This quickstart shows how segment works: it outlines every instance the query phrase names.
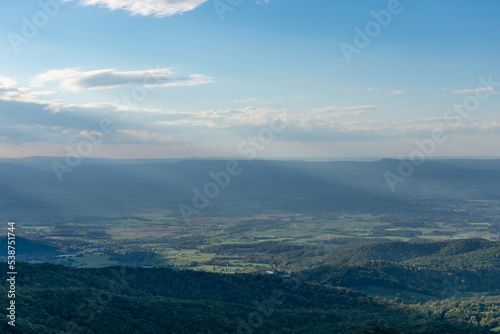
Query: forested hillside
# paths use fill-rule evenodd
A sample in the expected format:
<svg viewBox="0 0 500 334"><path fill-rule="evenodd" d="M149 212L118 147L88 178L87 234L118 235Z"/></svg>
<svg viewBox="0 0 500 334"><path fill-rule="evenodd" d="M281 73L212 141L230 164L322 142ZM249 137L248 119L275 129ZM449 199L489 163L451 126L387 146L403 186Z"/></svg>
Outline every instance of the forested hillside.
<svg viewBox="0 0 500 334"><path fill-rule="evenodd" d="M443 313L432 312L435 308L415 307L371 298L361 293L341 287L313 284L300 279L283 278L270 275L256 275L240 274L228 275L188 271L173 271L168 269L111 267L99 269L77 269L47 264L32 264L20 263L18 267L18 282L19 291L16 301L17 319L15 328L2 323L2 332L25 333L205 333L436 333L489 333L488 329L498 323L494 319L482 327L468 322L469 318L458 320L452 317L443 317ZM498 314L498 304L490 304L488 312ZM444 310L454 305L439 304ZM474 316L481 318L479 309ZM2 293L2 299L6 298L6 293Z"/></svg>
<svg viewBox="0 0 500 334"><path fill-rule="evenodd" d="M477 269L482 268L500 268L500 243L477 238L452 240L430 242L402 242L398 241L392 242L374 243L337 249L328 249L335 254L328 259L329 263L369 261L371 260L378 261L385 261L403 264L420 265L441 265L445 264L449 267L465 267Z"/></svg>

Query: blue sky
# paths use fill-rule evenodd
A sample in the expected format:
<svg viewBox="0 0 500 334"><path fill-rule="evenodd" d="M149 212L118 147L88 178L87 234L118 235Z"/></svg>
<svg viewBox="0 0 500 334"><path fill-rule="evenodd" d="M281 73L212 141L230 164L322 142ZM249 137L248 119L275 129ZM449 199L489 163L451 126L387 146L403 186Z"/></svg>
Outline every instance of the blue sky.
<svg viewBox="0 0 500 334"><path fill-rule="evenodd" d="M67 156L71 150L85 157L136 158L244 157L253 144L260 158L355 157L406 157L421 149L417 143L427 142L433 148L423 153L427 156L498 156L500 89L500 22L497 18L500 2L491 0L468 1L392 0L386 1L210 0L75 0L11 1L0 2L0 157L47 156ZM102 120L111 124L113 131L103 131ZM437 130L445 139L436 141L433 135ZM346 53L346 45L357 52Z"/></svg>

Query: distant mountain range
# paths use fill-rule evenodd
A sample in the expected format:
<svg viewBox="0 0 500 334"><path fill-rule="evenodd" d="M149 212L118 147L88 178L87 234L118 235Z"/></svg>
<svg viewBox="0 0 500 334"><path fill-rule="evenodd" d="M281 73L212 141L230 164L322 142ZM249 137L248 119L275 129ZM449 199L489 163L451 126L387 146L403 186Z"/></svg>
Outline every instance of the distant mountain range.
<svg viewBox="0 0 500 334"><path fill-rule="evenodd" d="M230 201L255 201L287 206L306 207L313 205L327 205L335 200L340 203L353 199L371 201L398 201L410 198L431 198L500 199L500 159L462 159L428 160L409 173L407 161L385 159L369 162L335 161L329 162L279 161L260 160L256 161L237 161L233 167L240 172L227 178L227 160L134 160L83 159L79 165L66 170L61 183L50 165L55 161L66 168L64 158L35 157L20 159L0 159L0 210L0 214L13 208L43 208L47 210L76 207L109 207L109 201L120 198L121 203L154 201L160 205L176 205L182 203L191 203L198 189L202 194L209 183L208 192L212 191L210 201L215 204ZM219 180L214 180L214 175L219 175Z"/></svg>

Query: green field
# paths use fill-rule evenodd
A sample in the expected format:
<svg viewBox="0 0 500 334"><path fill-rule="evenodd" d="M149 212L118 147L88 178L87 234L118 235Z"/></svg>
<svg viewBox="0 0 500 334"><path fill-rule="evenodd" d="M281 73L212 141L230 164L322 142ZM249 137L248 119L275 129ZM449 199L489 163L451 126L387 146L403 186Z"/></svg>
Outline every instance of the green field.
<svg viewBox="0 0 500 334"><path fill-rule="evenodd" d="M259 213L252 205L229 207L222 205L220 210L232 213L212 215L208 213L193 218L188 222L184 221L174 209L142 208L132 206L122 215L100 212L85 216L75 216L62 220L32 219L19 225L19 233L29 238L49 241L58 245L64 254L83 255L78 257L57 259L61 264L77 266L98 267L117 264L148 266L163 266L221 272L264 272L272 268L287 272L293 268L294 263L276 265L278 255L268 253L264 246L273 243L301 247L315 247L324 245L348 244L363 241L379 242L384 240L417 241L434 241L461 238L483 238L493 240L498 237L498 229L490 217L500 214L498 201L470 201L460 205L449 202L445 205L429 204L432 209L409 213L374 213L358 212L326 212L319 214L280 210L265 210ZM234 252L245 253L237 260L222 261L223 256L235 256ZM129 254L140 259L132 263ZM255 215L248 215L248 211L254 211ZM220 254L213 250L214 245Z"/></svg>

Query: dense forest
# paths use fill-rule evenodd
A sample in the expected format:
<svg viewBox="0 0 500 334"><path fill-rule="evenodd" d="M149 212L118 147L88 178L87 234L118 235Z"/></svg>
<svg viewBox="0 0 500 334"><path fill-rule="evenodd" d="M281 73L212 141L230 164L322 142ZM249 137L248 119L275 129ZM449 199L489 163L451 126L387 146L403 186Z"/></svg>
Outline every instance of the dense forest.
<svg viewBox="0 0 500 334"><path fill-rule="evenodd" d="M424 303L406 303L370 297L365 294L340 286L346 283L328 268L318 268L315 276L281 277L274 275L236 274L231 275L190 271L175 271L164 268L145 268L113 267L94 269L78 269L49 264L37 264L19 263L18 268L18 295L16 301L17 319L15 328L2 323L2 332L25 333L273 333L487 333L500 322L500 305L498 297L481 297L465 299L438 299ZM357 278L359 283L371 284L373 270L365 277L361 269L350 277ZM367 263L364 268L383 270L387 264ZM416 279L426 280L425 275ZM1 299L6 299L5 290ZM319 285L312 280L321 281ZM325 271L330 275L325 278Z"/></svg>

